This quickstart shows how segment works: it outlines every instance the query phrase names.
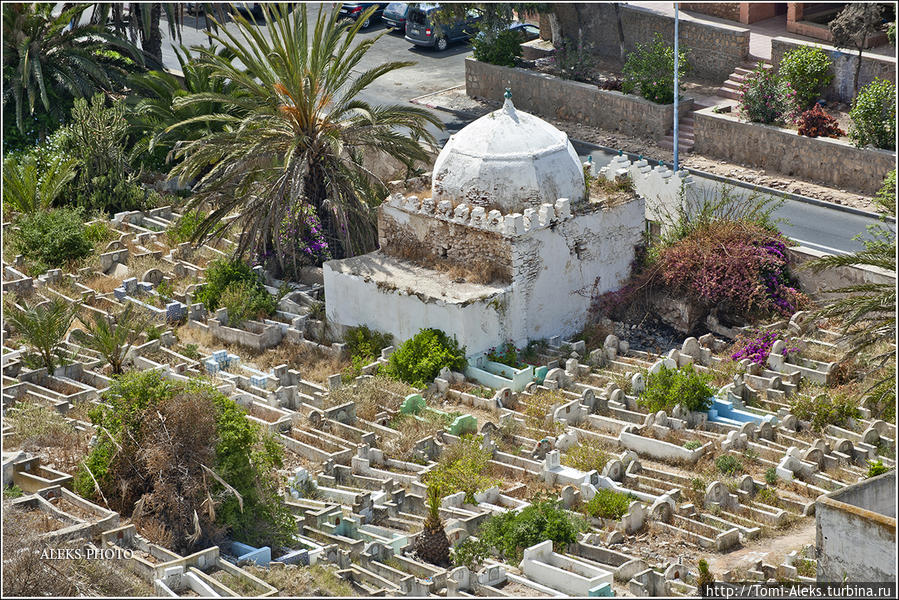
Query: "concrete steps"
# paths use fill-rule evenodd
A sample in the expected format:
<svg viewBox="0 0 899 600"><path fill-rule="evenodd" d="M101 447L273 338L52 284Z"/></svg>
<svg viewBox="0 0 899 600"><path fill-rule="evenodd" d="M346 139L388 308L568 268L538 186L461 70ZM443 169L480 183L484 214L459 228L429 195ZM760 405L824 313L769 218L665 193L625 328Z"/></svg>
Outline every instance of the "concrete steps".
<svg viewBox="0 0 899 600"><path fill-rule="evenodd" d="M774 67L766 59L760 59L754 63L746 63L734 69L733 73L731 73L718 91L718 95L729 99L740 100L740 89L747 75L751 74L757 67L760 63L766 69L770 69Z"/></svg>
<svg viewBox="0 0 899 600"><path fill-rule="evenodd" d="M679 152L692 152L694 145L694 123L693 114L696 110L700 110L708 106L698 103L694 103L694 108L689 112L684 114L679 121L678 126L678 132ZM674 145L673 128L672 131L660 140L659 145L661 148L673 150Z"/></svg>

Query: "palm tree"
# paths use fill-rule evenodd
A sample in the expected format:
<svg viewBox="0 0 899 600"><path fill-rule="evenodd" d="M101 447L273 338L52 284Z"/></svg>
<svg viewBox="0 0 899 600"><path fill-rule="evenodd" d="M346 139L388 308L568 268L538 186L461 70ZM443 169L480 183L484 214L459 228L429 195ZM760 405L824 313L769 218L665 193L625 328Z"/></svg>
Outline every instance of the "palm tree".
<svg viewBox="0 0 899 600"><path fill-rule="evenodd" d="M305 4L290 12L285 5L266 5L262 6L268 28L266 32L240 16L234 16L235 26L210 35L223 46L226 56L206 48L197 48L199 64L210 67L214 76L232 81L233 94L206 92L175 99L173 105L179 109L215 101L232 108L239 114L219 114L190 118L170 128L174 131L201 121L218 121L224 128L197 140L186 140L175 155L183 160L169 175L195 181L192 209L209 202L213 210L197 229L195 242L223 234L231 224L243 227L236 250L238 256L252 250L258 257L274 253L282 267L282 256L289 253L277 234L285 215L299 204L311 205L321 223L332 257L342 257L375 248L376 234L372 205L384 197L385 185L362 164L363 153L388 154L409 165L427 158L421 142L435 143L426 125L442 126L436 117L424 109L402 105L372 106L358 96L379 77L413 63L394 60L354 75L354 70L379 37L371 37L353 45L364 18L353 23L341 22L337 8L320 11L311 28ZM308 231L293 230L293 239L300 240ZM225 224L223 218L237 212L237 218Z"/></svg>
<svg viewBox="0 0 899 600"><path fill-rule="evenodd" d="M872 358L879 368L893 362L896 356L895 336L896 330L896 287L894 283L864 283L825 291L840 295L815 313L819 318L837 318L843 322L843 341L848 345L847 358L872 350L887 341L887 347ZM873 237L865 242L865 249L851 254L827 256L809 263L809 268L816 272L832 268L863 265L873 266L896 274L896 235L880 226L874 226L869 229ZM896 173L894 169L886 178L883 186L874 200L884 215L896 216Z"/></svg>
<svg viewBox="0 0 899 600"><path fill-rule="evenodd" d="M439 513L441 499L438 485L430 484L427 490L427 497L428 515L423 525L423 529L416 541L416 551L422 559L437 565L447 565L449 561L449 542L445 532L444 524Z"/></svg>
<svg viewBox="0 0 899 600"><path fill-rule="evenodd" d="M8 318L12 327L23 336L26 342L39 356L40 360L49 373L53 373L57 359L62 360L62 356L59 350L60 345L75 317L77 305L73 306L61 298L55 297L54 299L23 308L15 306L9 311Z"/></svg>
<svg viewBox="0 0 899 600"><path fill-rule="evenodd" d="M222 129L222 122L197 120L175 131L168 130L170 126L198 116L221 114L237 114L233 106L226 107L220 102L195 103L189 106L173 106L176 98L199 93L213 93L227 96L232 93L232 86L229 81L213 76L210 67L189 59L190 51L182 45L180 50L174 49L182 74L180 79L168 72L155 70L134 75L127 80L133 93L125 99L129 108L127 116L133 133L137 139L132 152L132 156L145 153L157 156L161 153L163 161L178 140L194 140Z"/></svg>
<svg viewBox="0 0 899 600"><path fill-rule="evenodd" d="M33 157L28 156L23 158L14 157L6 159L3 166L3 196L4 208L26 214L48 209L65 189L67 184L75 178L77 161L56 156L43 173L39 173L37 163Z"/></svg>
<svg viewBox="0 0 899 600"><path fill-rule="evenodd" d="M149 324L149 317L140 314L134 309L134 305L129 303L121 313L113 320L104 315L93 313L91 320L79 316L79 320L84 324L86 331L77 330L73 332L73 340L82 345L99 353L110 365L114 375L119 375L124 372L123 367L127 355L131 348L138 340Z"/></svg>
<svg viewBox="0 0 899 600"><path fill-rule="evenodd" d="M15 122L20 133L25 134L25 114L34 115L36 103L59 122L63 119L70 99L88 97L99 91L108 91L120 87L129 71L144 64L141 54L137 48L100 25L80 24L81 16L89 5L77 4L65 9L57 17L52 15L53 3L3 3L3 99L4 109L11 101L15 107Z"/></svg>

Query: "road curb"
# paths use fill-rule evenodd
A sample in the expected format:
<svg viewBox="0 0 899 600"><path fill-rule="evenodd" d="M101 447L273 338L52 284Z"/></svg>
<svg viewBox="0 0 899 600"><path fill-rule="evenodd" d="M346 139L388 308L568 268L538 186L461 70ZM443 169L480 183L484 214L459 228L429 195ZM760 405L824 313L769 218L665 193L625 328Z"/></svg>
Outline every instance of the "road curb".
<svg viewBox="0 0 899 600"><path fill-rule="evenodd" d="M882 220L891 223L897 222L894 217L822 200L804 196L781 190L726 177L693 168L683 167L687 172L704 178L734 186L808 204L859 216ZM482 115L423 102L422 99L462 86L453 86L443 90L413 98L410 102L452 114L460 118L473 120L478 118ZM585 147L615 154L620 152L633 160L646 156L572 138L571 141ZM660 162L673 170L673 163L666 161Z"/></svg>

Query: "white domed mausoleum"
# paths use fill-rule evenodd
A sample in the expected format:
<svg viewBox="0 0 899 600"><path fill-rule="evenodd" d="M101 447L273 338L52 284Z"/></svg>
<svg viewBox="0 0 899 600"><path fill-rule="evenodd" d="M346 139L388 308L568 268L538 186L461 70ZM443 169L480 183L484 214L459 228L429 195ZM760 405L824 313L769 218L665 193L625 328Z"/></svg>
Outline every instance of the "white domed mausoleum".
<svg viewBox="0 0 899 600"><path fill-rule="evenodd" d="M585 186L583 168L576 152L565 133L536 116L516 111L507 92L503 108L478 119L451 137L436 160L432 178L432 196L435 202L448 199L454 207L462 202L490 210L495 208L506 214L539 207L548 198L568 198L572 204L584 200Z"/></svg>
<svg viewBox="0 0 899 600"><path fill-rule="evenodd" d="M611 202L604 198L586 197L583 167L566 134L539 118L516 110L507 91L504 107L473 122L450 138L435 162L430 193L415 195L392 194L378 209L379 250L362 256L326 262L323 267L327 321L333 326L367 326L405 341L423 328L434 327L458 338L471 356L510 340L520 347L530 340L571 335L583 328L592 298L619 288L627 276L644 229L645 202L637 195Z"/></svg>

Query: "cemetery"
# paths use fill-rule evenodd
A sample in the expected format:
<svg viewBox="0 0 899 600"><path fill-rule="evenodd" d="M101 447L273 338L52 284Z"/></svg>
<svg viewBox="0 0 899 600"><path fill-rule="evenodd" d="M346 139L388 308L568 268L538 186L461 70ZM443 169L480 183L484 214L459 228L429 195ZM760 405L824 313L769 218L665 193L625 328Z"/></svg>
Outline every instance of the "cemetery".
<svg viewBox="0 0 899 600"><path fill-rule="evenodd" d="M117 237L99 268L27 278L17 270L18 257L3 269L15 284L15 302L40 307L61 296L108 320L131 303L161 325L152 339L145 330L127 347L126 362L170 381L201 379L235 403L248 422L269 433L285 454L278 496L297 528L292 540L258 548L235 537L184 556L158 543L141 519L128 518L72 493L73 479L36 446L15 447L23 433L16 417L30 404L56 415L59 427L88 433L92 444L107 432L86 414L104 404L112 381L105 361L70 334L58 344L66 363L49 371L26 362L27 348L10 328L4 348L4 484L22 491L10 509L42 515L42 536L130 550L122 565L161 595L270 595L277 589L239 566L325 565L360 595L692 595L698 586L698 570L687 554L636 552L628 542L641 535L692 549L688 554L711 556L782 535L815 519L816 498L861 484L872 461L894 468L896 428L864 407L840 424L815 425L793 409L796 400L836 385L836 363L829 360L838 336L799 312L765 326L777 339L763 361L732 360L728 338L710 332L657 352L633 349L620 325L604 318L598 324L609 332L598 345L574 338L586 323L563 315L587 315L587 307L550 303L591 282L571 279L568 250L580 257L578 273L589 256L608 270L598 276L610 290L622 284L648 210L644 196L673 204L691 178L621 157L593 177L633 181L632 199L607 207L570 183L569 197L550 201L558 188L493 187L504 211L458 201L476 195L439 173L440 164L473 154L463 147L465 129L438 159L433 197L393 195L381 208L381 254L369 264L352 259L324 264L324 286L311 280L278 293L283 283L258 267L252 273L277 300L272 319L230 322L226 307L211 311L196 299L208 267L226 253L233 239L194 248L168 245L164 231L181 217L173 208L113 215L107 227ZM258 357L274 347L289 351L310 344L338 357L350 354L340 332L361 324L387 331L397 343L426 327L447 327L469 351L466 368L446 368L400 393L383 387L396 346L383 347L354 377L335 372L324 385L283 364L260 369ZM428 516L428 494L435 480L443 481L437 513L455 557L479 538L488 519L524 513L539 493L555 494L560 509L582 524L571 540L560 544L548 540L519 549L521 558L434 565L418 550ZM468 261L457 242L474 235L485 260L502 257L500 283L472 284L464 296L438 266L426 266L392 246L404 234L438 248L430 263ZM688 370L716 382L704 410L678 405L649 411L642 399L650 382L662 372ZM802 578L794 554L778 565L761 563L744 573L722 571L720 578ZM552 127L515 109L508 96L492 127ZM448 460L483 461L475 481L460 482L445 474ZM329 329L311 328L311 299L323 288ZM562 161L570 161L572 178L582 178L580 163L562 147ZM516 354L507 366L496 349L505 343ZM545 333L547 338L524 358L523 346ZM619 510L604 508L609 497L625 499ZM538 259L526 249L534 242L543 249ZM511 136L497 130L497 144Z"/></svg>
<svg viewBox="0 0 899 600"><path fill-rule="evenodd" d="M789 239L755 196L711 195L688 171L620 151L601 166L580 157L570 136L536 114L576 108L660 139L675 116L673 105L524 69L465 59L467 93L503 97L501 106L453 132L440 150L424 124L439 125L420 108L373 109L320 72L333 88L308 106L293 99L289 76L226 77L232 58L282 69L279 49L235 46L220 55L206 50L200 63L185 62L180 84L202 90L162 105L179 115L139 140L148 167L163 154L171 171L151 184L128 178L104 191L104 209L84 210L104 181L98 172L62 174L58 188L80 197L78 208L38 199L65 164L58 158L11 159L3 168L23 173L13 204L4 196L2 398L4 591L15 597L37 590L60 596L257 597L681 597L703 595L709 583L896 581L895 261L867 260L895 250L895 231L875 225L858 255L824 256L815 243ZM736 27L687 23L687 39L717 52L695 62L703 74L725 75L745 58L749 34ZM879 202L895 205L895 175L880 183L890 152L841 143L850 162L874 155L851 186L879 188ZM336 41L363 28L320 9L316 36L332 36L334 57L302 63L308 71L320 62L356 66ZM364 144L343 150L351 136L382 142L380 150L403 165L382 183ZM650 41L641 23L671 24L645 8L626 6L619 25L638 41ZM98 95L92 106L79 97L71 114L111 126L123 105L106 106ZM731 119L685 98L679 110L696 113L697 133ZM307 7L282 15L266 4L264 17L305 32ZM243 120L256 100L279 125L260 133ZM309 122L337 137L299 147ZM190 112L201 101L213 104L223 127ZM166 74L155 71L130 84L161 88ZM317 121L337 104L356 116ZM245 34L257 26L237 15L234 25ZM365 176L377 198L360 199ZM72 139L47 138L75 153ZM78 134L77 118L60 137ZM28 243L38 229L44 246Z"/></svg>

